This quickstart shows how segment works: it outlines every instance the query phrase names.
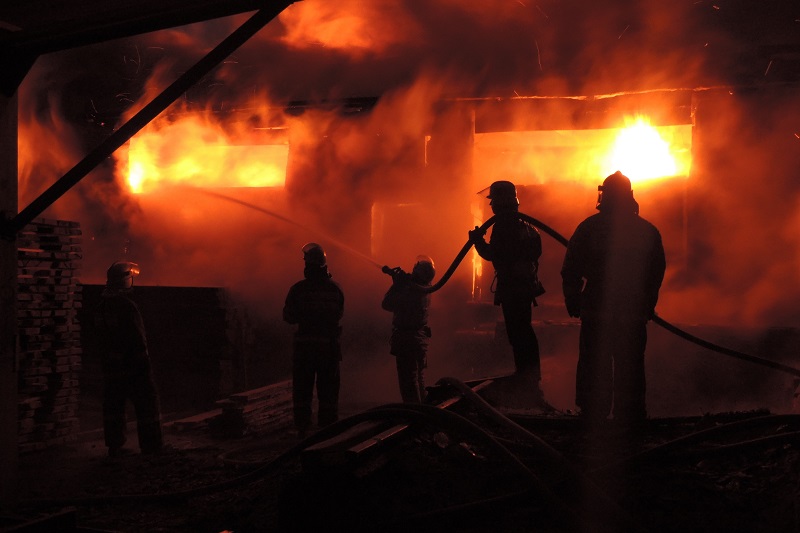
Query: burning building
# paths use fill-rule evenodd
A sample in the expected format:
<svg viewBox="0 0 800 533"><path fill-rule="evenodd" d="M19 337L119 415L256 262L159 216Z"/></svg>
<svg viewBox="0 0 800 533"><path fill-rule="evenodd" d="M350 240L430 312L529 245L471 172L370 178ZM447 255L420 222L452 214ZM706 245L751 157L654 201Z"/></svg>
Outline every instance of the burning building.
<svg viewBox="0 0 800 533"><path fill-rule="evenodd" d="M594 211L598 183L617 169L632 177L642 214L661 229L668 255L668 271L657 312L675 322L756 329L756 345L785 357L797 344L800 237L798 230L800 135L798 10L791 2L657 2L653 1L500 3L353 1L333 4L308 0L294 3L184 92L174 104L135 131L81 182L46 210L50 218L79 221L84 232L83 283L100 284L108 264L124 256L143 265L142 284L173 287L226 287L270 327L280 328L279 313L287 287L299 276L300 246L311 240L327 246L331 268L347 293L346 327L353 395L384 400L386 318L374 312L388 283L379 266L408 266L418 253L429 254L442 273L467 239L467 231L489 217L484 191L493 180L508 179L519 185L522 209L568 238L579 221ZM88 151L145 109L149 102L247 18L241 15L49 53L38 58L19 87L19 203L26 206ZM454 346L465 329L479 335L498 318L491 304L491 267L472 254L434 299L434 328L442 340L431 353L433 373L474 371ZM559 291L562 247L546 238L541 273L547 291L535 316L541 323L567 321ZM653 366L675 378L652 386L665 411L681 409L666 399L671 387L696 364L684 358L675 370L663 354ZM574 345L552 336L553 368L571 367ZM553 390L570 388L569 376L553 371ZM749 342L723 332L722 340ZM677 349L664 339L662 353Z"/></svg>

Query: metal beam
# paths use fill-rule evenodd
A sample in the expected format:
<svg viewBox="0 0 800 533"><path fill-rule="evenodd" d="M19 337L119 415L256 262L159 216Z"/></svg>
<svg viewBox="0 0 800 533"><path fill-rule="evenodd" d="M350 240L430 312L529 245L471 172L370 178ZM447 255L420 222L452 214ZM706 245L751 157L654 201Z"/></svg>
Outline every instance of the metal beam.
<svg viewBox="0 0 800 533"><path fill-rule="evenodd" d="M167 2L160 0L116 0L112 2L100 0L26 0L25 2L0 6L0 20L5 22L6 26L0 29L0 54L10 57L33 56L151 32L244 13L274 9L283 10L293 2L264 0L174 0Z"/></svg>
<svg viewBox="0 0 800 533"><path fill-rule="evenodd" d="M111 135L12 219L7 221L2 221L2 236L7 239L14 239L17 233L52 204L90 172L112 154L178 98L187 90L201 79L239 47L259 31L286 7L287 3L278 8L262 9L255 14L197 63L189 69L116 131Z"/></svg>

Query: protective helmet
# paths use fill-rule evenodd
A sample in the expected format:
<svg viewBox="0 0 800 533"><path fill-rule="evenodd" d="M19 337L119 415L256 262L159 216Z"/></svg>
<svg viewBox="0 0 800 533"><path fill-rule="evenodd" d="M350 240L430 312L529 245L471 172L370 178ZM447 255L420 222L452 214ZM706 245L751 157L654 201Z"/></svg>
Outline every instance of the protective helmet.
<svg viewBox="0 0 800 533"><path fill-rule="evenodd" d="M326 265L326 255L323 249L319 244L311 242L303 246L302 250L303 254L303 258L307 266L322 267Z"/></svg>
<svg viewBox="0 0 800 533"><path fill-rule="evenodd" d="M106 285L108 288L125 289L130 289L133 285L133 277L138 275L140 272L139 267L137 263L119 261L112 264L107 271L107 281Z"/></svg>
<svg viewBox="0 0 800 533"><path fill-rule="evenodd" d="M519 204L515 185L509 181L495 181L490 187L488 198L491 200L493 205L514 205L518 206Z"/></svg>
<svg viewBox="0 0 800 533"><path fill-rule="evenodd" d="M416 258L416 261L412 269L412 278L419 283L424 284L430 284L435 276L435 269L433 261L429 256L421 255Z"/></svg>
<svg viewBox="0 0 800 533"><path fill-rule="evenodd" d="M604 180L602 185L598 186L598 193L597 208L599 209L604 202L608 205L612 204L619 205L632 200L633 196L630 179L619 171L610 175Z"/></svg>

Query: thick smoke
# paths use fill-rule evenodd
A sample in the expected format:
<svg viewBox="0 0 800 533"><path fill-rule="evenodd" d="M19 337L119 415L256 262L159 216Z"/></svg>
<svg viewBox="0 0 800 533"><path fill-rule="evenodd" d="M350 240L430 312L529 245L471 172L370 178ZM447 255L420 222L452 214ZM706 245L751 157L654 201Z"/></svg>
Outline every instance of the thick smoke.
<svg viewBox="0 0 800 533"><path fill-rule="evenodd" d="M800 185L797 181L800 106L790 91L765 98L735 88L711 89L753 79L743 66L757 56L754 32L742 31L741 2L586 1L567 8L563 2L351 1L335 3L307 0L293 4L148 127L169 129L183 115L200 113L207 128L231 145L256 143L252 131L278 131L290 145L286 189L229 189L221 192L292 220L297 224L184 187L132 196L124 182L125 148L54 204L44 216L80 221L84 231L84 283L101 283L108 264L124 257L141 263L143 285L226 286L280 329L280 311L288 286L301 277L300 246L311 240L325 245L333 276L343 284L347 298L346 339L355 354L345 357L353 380L374 384L361 390L380 399L396 387L387 345L389 316L378 308L390 280L376 268L381 264L410 268L417 253L432 255L441 274L467 239L467 231L490 215L485 200L475 194L495 178L515 180L515 176L471 176L472 158L434 143L469 126L469 118L442 103L486 98L476 108L517 96L558 97L536 114L505 117L512 129L580 122L570 98L640 91L703 88L696 93L694 159L691 175L679 184L635 188L644 216L659 225L668 249L669 269L657 312L674 323L768 326L797 324ZM20 206L26 205L163 88L246 19L243 15L40 57L20 90ZM452 331L496 320L496 310L469 307L471 275L467 260L447 287L434 295L434 322L444 334L433 340L431 375L502 372L511 360L503 345L496 347L501 361L472 360L457 351ZM605 176L587 176L588 189L551 180L557 171L532 164L538 185L521 191L522 208L568 237L580 220L594 212L595 185ZM564 320L558 271L564 248L546 237L542 273L547 289L538 316ZM335 105L344 98L377 97L370 112ZM545 374L555 371L552 388L562 390L562 374L544 359ZM757 64L762 81L770 76L766 61ZM575 351L554 342L551 351ZM723 32L726 23L739 33Z"/></svg>

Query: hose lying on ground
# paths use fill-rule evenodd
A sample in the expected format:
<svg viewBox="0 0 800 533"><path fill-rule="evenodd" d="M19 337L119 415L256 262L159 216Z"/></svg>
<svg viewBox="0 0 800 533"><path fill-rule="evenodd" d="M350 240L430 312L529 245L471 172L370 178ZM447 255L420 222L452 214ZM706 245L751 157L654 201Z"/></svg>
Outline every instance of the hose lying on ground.
<svg viewBox="0 0 800 533"><path fill-rule="evenodd" d="M559 517L577 527L590 525L595 531L605 531L608 526L613 531L644 531L626 513L600 491L591 490L584 492L591 484L583 484L581 480L565 472L562 480L566 479L569 483L556 485L551 482L545 481L495 438L483 429L464 417L450 411L426 404L403 404L385 405L372 410L376 412L414 413L436 426L474 438L481 444L503 457L527 479L531 488L544 502L549 504ZM590 517L581 516L581 511L587 507L600 514L591 514L592 524L585 523ZM549 460L559 453L551 448L546 453ZM534 435L519 427L521 431L526 432L529 439L535 439ZM587 500L598 505L587 505ZM414 517L406 517L408 521Z"/></svg>
<svg viewBox="0 0 800 533"><path fill-rule="evenodd" d="M533 447L539 457L543 458L550 469L555 472L555 476L549 475L547 480L550 486L555 486L564 499L571 501L582 498L593 501L597 508L602 508L615 515L618 520L623 516L625 521L631 522L617 504L606 497L601 488L596 485L594 481L580 473L563 455L538 436L510 419L500 412L462 381L452 377L445 377L438 380L437 385L446 384L456 389L473 407L503 428Z"/></svg>
<svg viewBox="0 0 800 533"><path fill-rule="evenodd" d="M800 427L800 414L782 414L759 416L725 424L698 431L669 441L625 458L619 461L605 465L591 472L596 474L619 469L627 465L658 461L660 465L665 461L667 456L685 457L696 458L701 455L711 455L725 451L739 450L744 447L766 444L779 444L783 442L793 442L800 441L800 435L798 431L786 431L758 438L745 440L704 449L700 449L696 446L705 441L762 427Z"/></svg>

